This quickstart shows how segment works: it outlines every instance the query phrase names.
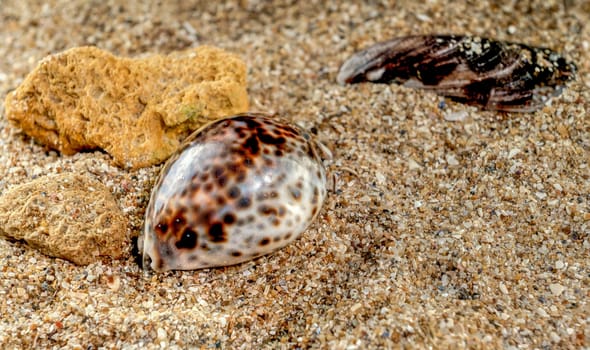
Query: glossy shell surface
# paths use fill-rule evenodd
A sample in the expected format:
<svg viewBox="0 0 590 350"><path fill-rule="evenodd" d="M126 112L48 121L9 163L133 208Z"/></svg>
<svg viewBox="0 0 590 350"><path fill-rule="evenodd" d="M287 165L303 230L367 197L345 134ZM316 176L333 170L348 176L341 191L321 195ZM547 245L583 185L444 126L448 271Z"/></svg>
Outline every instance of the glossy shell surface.
<svg viewBox="0 0 590 350"><path fill-rule="evenodd" d="M447 35L418 35L412 36L400 37L373 45L352 55L341 67L337 79L340 84L349 84L362 82L383 83L399 83L409 87L429 90L463 103L479 106L486 109L513 112L530 112L540 109L552 98L560 94L567 83L576 77L576 66L556 52L546 48L534 47L523 44L500 41L479 37Z"/></svg>
<svg viewBox="0 0 590 350"><path fill-rule="evenodd" d="M256 114L243 114L213 122L192 134L177 153L165 165L153 190L147 210L142 243L144 268L150 267L156 271L196 269L237 264L274 251L295 240L310 224L318 214L326 195L326 174L318 152L318 146L307 132L277 118Z"/></svg>

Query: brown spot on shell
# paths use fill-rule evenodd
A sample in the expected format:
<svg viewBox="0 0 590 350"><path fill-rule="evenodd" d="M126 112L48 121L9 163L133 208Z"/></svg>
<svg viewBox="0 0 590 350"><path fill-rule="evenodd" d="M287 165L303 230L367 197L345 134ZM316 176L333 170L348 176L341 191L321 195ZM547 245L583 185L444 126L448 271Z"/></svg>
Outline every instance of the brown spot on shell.
<svg viewBox="0 0 590 350"><path fill-rule="evenodd" d="M285 144L286 140L283 136L275 137L267 133L263 130L262 129L258 129L258 137L262 143L273 145L280 145Z"/></svg>
<svg viewBox="0 0 590 350"><path fill-rule="evenodd" d="M312 217L315 216L318 211L318 207L316 206L314 206L312 210L312 214L311 215Z"/></svg>
<svg viewBox="0 0 590 350"><path fill-rule="evenodd" d="M175 244L178 249L193 249L197 244L197 233L191 229L187 227L188 228L185 228L180 238Z"/></svg>
<svg viewBox="0 0 590 350"><path fill-rule="evenodd" d="M243 182L246 178L246 173L244 171L240 171L239 173L238 171L236 178L236 182L239 183Z"/></svg>
<svg viewBox="0 0 590 350"><path fill-rule="evenodd" d="M262 205L258 208L258 212L263 215L267 216L272 215L277 215L277 209L271 206L266 205Z"/></svg>
<svg viewBox="0 0 590 350"><path fill-rule="evenodd" d="M259 153L260 149L258 141L256 137L254 135L250 137L244 142L244 147L250 150L250 152L252 155L256 155Z"/></svg>
<svg viewBox="0 0 590 350"><path fill-rule="evenodd" d="M227 182L227 176L223 175L222 175L218 177L217 177L216 181L219 186L220 187L224 188Z"/></svg>
<svg viewBox="0 0 590 350"><path fill-rule="evenodd" d="M248 168L252 168L254 165L254 161L250 158L245 158L243 161L244 166L246 166Z"/></svg>
<svg viewBox="0 0 590 350"><path fill-rule="evenodd" d="M223 220L224 223L229 225L233 224L236 220L236 216L232 213L228 213L224 215Z"/></svg>
<svg viewBox="0 0 590 350"><path fill-rule="evenodd" d="M235 199L239 197L240 195L240 190L237 186L233 186L228 190L228 194L229 198Z"/></svg>
<svg viewBox="0 0 590 350"><path fill-rule="evenodd" d="M230 163L226 165L227 168L229 173L233 174L237 173L237 172L240 168L239 164L235 163Z"/></svg>
<svg viewBox="0 0 590 350"><path fill-rule="evenodd" d="M199 220L200 223L206 225L210 223L212 218L214 214L214 212L213 210L209 210L201 213Z"/></svg>
<svg viewBox="0 0 590 350"><path fill-rule="evenodd" d="M227 240L225 231L222 223L217 222L212 224L209 228L208 232L208 236L211 241L215 243L223 243Z"/></svg>
<svg viewBox="0 0 590 350"><path fill-rule="evenodd" d="M223 167L219 166L215 166L213 169L213 173L214 177L218 178L219 177L224 173L224 171Z"/></svg>
<svg viewBox="0 0 590 350"><path fill-rule="evenodd" d="M182 230L186 224L186 219L185 221L184 215L182 211L179 211L176 216L172 222L172 229L174 232L178 232Z"/></svg>
<svg viewBox="0 0 590 350"><path fill-rule="evenodd" d="M298 202L301 198L301 193L300 189L294 188L290 187L292 188L289 188L289 191L293 199L297 200Z"/></svg>
<svg viewBox="0 0 590 350"><path fill-rule="evenodd" d="M159 223L155 226L155 230L156 234L161 235L159 236L165 235L168 230L168 225L165 223Z"/></svg>
<svg viewBox="0 0 590 350"><path fill-rule="evenodd" d="M264 160L264 164L269 167L273 167L275 162L270 158L265 158Z"/></svg>
<svg viewBox="0 0 590 350"><path fill-rule="evenodd" d="M238 207L243 208L248 208L251 204L251 199L248 197L243 197L238 200Z"/></svg>
<svg viewBox="0 0 590 350"><path fill-rule="evenodd" d="M314 188L311 203L314 205L316 205L318 202L319 193L318 188L314 186Z"/></svg>
<svg viewBox="0 0 590 350"><path fill-rule="evenodd" d="M157 269L161 270L162 268L163 270L164 264L164 260L162 259L158 259L157 265Z"/></svg>

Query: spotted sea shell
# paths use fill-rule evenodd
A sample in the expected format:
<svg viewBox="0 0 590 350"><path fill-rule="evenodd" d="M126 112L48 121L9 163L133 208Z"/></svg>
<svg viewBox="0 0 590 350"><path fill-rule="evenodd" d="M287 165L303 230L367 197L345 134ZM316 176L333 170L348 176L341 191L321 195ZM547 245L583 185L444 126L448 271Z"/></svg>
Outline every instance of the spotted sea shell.
<svg viewBox="0 0 590 350"><path fill-rule="evenodd" d="M143 265L157 271L186 270L237 264L274 251L288 244L300 236L319 213L326 194L326 175L318 150L318 145L307 132L282 120L259 114L242 114L213 122L192 134L177 153L166 163L153 190L146 213L143 237Z"/></svg>

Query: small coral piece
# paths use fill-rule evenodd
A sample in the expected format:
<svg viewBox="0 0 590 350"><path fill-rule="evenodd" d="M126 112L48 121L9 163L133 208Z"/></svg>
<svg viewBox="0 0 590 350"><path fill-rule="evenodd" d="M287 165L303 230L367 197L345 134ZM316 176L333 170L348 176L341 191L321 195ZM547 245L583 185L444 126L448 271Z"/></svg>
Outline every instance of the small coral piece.
<svg viewBox="0 0 590 350"><path fill-rule="evenodd" d="M127 221L108 189L98 181L84 175L67 173L54 176L46 176L12 188L0 198L0 235L12 240L23 241L47 255L65 259L79 265L85 265L96 261L100 256L109 256L113 258L123 257L126 239Z"/></svg>
<svg viewBox="0 0 590 350"><path fill-rule="evenodd" d="M245 63L235 55L214 47L203 46L163 56L159 55L135 59L118 57L94 47L78 47L47 57L29 74L21 85L7 96L5 103L6 116L14 124L41 143L68 155L84 150L102 149L109 153L120 167L138 168L157 164L167 159L190 133L209 121L248 110Z"/></svg>

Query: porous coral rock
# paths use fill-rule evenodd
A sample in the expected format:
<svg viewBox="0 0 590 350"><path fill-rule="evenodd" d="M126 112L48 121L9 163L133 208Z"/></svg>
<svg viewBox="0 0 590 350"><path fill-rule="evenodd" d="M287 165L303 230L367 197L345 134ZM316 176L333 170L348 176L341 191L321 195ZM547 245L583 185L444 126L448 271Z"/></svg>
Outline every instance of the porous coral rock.
<svg viewBox="0 0 590 350"><path fill-rule="evenodd" d="M17 89L6 96L5 110L8 120L41 143L68 155L84 150L102 149L111 154L117 164L124 167L137 168L157 164L168 158L177 148L184 138L207 122L225 116L248 111L245 63L235 55L214 47L202 46L197 48L173 53L166 56L158 55L137 59L117 57L95 47L78 47L47 57L31 72Z"/></svg>
<svg viewBox="0 0 590 350"><path fill-rule="evenodd" d="M24 184L16 186L0 197L0 235L12 240L23 241L47 255L65 259L81 266L94 262L103 256L119 258L125 255L127 220L108 189L100 182L86 175L66 173L55 176L45 176Z"/></svg>

